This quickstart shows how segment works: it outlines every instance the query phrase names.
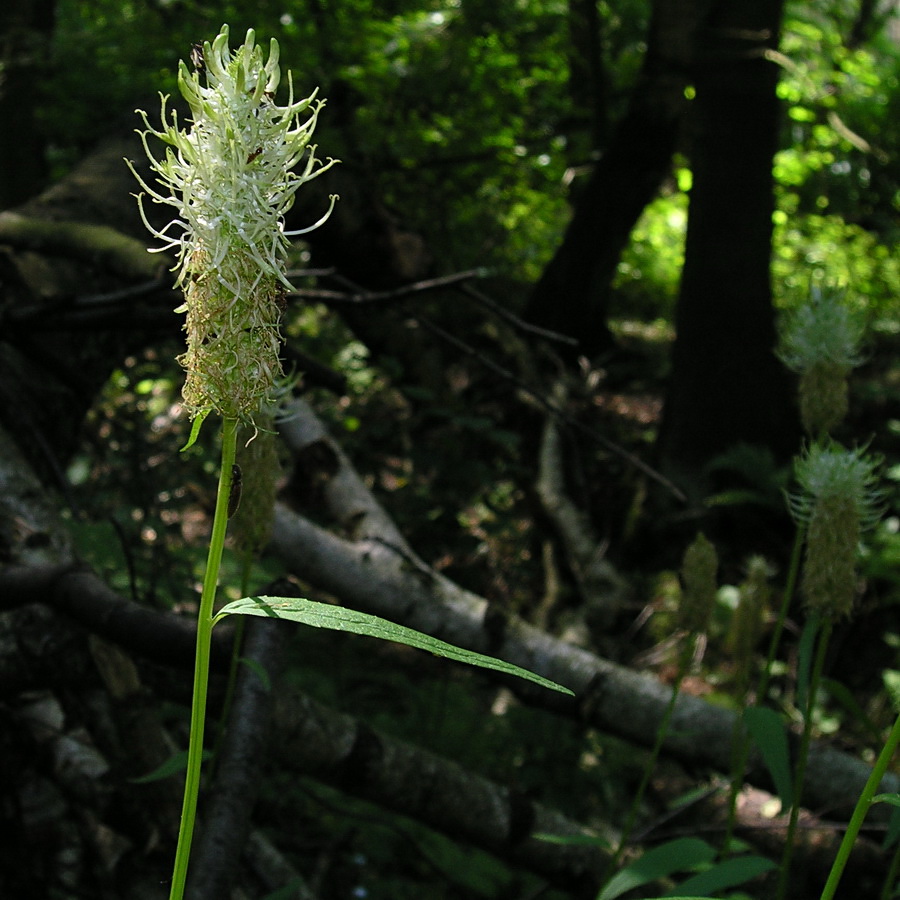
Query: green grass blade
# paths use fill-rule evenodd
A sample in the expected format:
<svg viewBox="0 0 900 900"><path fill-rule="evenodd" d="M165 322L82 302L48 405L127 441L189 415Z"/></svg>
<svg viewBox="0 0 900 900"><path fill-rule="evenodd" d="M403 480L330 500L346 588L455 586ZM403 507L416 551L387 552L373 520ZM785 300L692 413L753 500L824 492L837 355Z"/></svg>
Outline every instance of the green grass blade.
<svg viewBox="0 0 900 900"><path fill-rule="evenodd" d="M649 851L617 873L608 883L598 895L597 900L612 900L633 889L668 876L675 872L682 872L701 864L710 862L716 855L715 849L705 841L697 838L681 838L666 843Z"/></svg>
<svg viewBox="0 0 900 900"><path fill-rule="evenodd" d="M142 784L160 780L167 778L175 774L181 774L186 770L188 754L186 750L174 753L163 763L155 769L145 775L129 779L130 782L136 784ZM202 758L205 760L211 757L210 751L204 751Z"/></svg>
<svg viewBox="0 0 900 900"><path fill-rule="evenodd" d="M409 628L369 614L307 599L262 596L244 598L227 604L216 614L215 623L226 616L235 614L284 619L315 627L370 636L403 644L454 660L516 676L550 689L572 695L571 690L525 669L502 660L463 649Z"/></svg>
<svg viewBox="0 0 900 900"><path fill-rule="evenodd" d="M782 805L782 810L790 809L793 801L792 774L787 736L783 719L773 710L762 707L750 707L744 711L744 719L748 731L761 752L764 761L773 781Z"/></svg>
<svg viewBox="0 0 900 900"><path fill-rule="evenodd" d="M733 858L718 863L707 870L691 877L680 884L664 897L697 897L710 895L745 883L775 867L775 863L771 860L760 856L753 855Z"/></svg>

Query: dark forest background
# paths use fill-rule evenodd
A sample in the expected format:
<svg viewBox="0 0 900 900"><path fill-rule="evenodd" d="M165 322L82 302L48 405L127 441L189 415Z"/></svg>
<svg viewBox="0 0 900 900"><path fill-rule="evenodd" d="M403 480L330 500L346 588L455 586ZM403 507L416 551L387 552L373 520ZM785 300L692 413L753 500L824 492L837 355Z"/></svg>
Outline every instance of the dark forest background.
<svg viewBox="0 0 900 900"><path fill-rule="evenodd" d="M194 611L215 494L215 427L185 454L189 423L180 410L181 323L168 260L149 254L125 157L143 166L136 107L157 119L160 92L175 96L177 63L228 21L234 45L251 26L262 43L275 36L300 94L320 86L319 155L343 162L300 192L290 223L300 228L322 215L330 192L342 197L329 223L294 246L283 331L285 367L299 376L281 433L282 488L270 548L255 565L250 589L341 602L529 667L576 690L571 701L375 640L266 625L248 627L245 676L225 752L200 803L207 824L193 897L595 898L658 730L680 649L678 569L686 546L702 531L718 549L720 594L703 655L696 660L632 835L634 854L678 836L722 837L733 721L765 656L765 623L752 659L735 659L734 610L751 556L770 564L773 611L788 569L794 529L783 498L802 439L793 378L776 356L778 319L821 289L839 289L868 327L864 363L852 377L850 414L837 437L883 456L884 516L862 545L856 615L836 629L817 706L795 897L818 896L848 811L893 720L899 692L900 423L898 203L900 196L900 23L895 2L742 0L390 0L205 3L201 0L5 0L0 11L0 571L0 894L18 898L165 898L179 814L178 752L186 746ZM767 769L756 761L742 796L739 837L776 861L784 834ZM802 605L795 600L767 698L796 728ZM886 813L861 840L847 896L876 896L888 866ZM223 600L239 597L240 558L227 553ZM222 629L215 689L220 703L231 639ZM769 897L764 878L722 896ZM168 778L140 779L175 759Z"/></svg>

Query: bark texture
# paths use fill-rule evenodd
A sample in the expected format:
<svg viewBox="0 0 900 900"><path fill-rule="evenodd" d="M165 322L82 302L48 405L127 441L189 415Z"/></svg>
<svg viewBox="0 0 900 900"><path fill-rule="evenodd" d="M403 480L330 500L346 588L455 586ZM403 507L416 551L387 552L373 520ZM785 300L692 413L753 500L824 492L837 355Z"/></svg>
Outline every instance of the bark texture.
<svg viewBox="0 0 900 900"><path fill-rule="evenodd" d="M609 348L612 341L606 320L611 288L620 256L643 209L656 195L671 165L687 103L685 92L695 36L709 6L709 0L655 0L643 64L623 119L617 124L608 146L598 148L599 158L575 200L572 218L560 246L532 291L524 315L527 320L578 340L577 353L590 356Z"/></svg>
<svg viewBox="0 0 900 900"><path fill-rule="evenodd" d="M651 676L633 671L559 639L497 609L486 600L462 588L429 567L411 549L314 416L308 405L297 403L282 435L302 460L308 440L329 446L330 475L304 468L307 478L318 478L320 507L349 534L342 538L282 504L277 507L272 546L296 575L337 597L354 608L376 614L463 647L504 659L572 689L574 699L513 679L508 684L528 702L584 722L643 746L652 746L671 695L670 689ZM664 746L666 752L688 763L727 772L731 764L735 713L685 694L680 695ZM813 810L828 810L830 815L849 815L871 769L858 760L821 742L811 748L803 800ZM752 783L772 788L768 775L757 758L748 775ZM885 791L900 783L893 776L885 782ZM886 815L888 811L874 809L873 815Z"/></svg>
<svg viewBox="0 0 900 900"><path fill-rule="evenodd" d="M774 354L776 339L769 270L773 211L772 161L779 131L779 107L775 92L779 69L764 53L777 47L782 9L780 0L718 2L700 40L695 72L696 97L692 105L691 167L693 172L684 267L677 311L673 367L659 440L660 468L695 498L706 490L703 466L727 449L741 442L766 446L782 458L792 453L798 433L788 374Z"/></svg>

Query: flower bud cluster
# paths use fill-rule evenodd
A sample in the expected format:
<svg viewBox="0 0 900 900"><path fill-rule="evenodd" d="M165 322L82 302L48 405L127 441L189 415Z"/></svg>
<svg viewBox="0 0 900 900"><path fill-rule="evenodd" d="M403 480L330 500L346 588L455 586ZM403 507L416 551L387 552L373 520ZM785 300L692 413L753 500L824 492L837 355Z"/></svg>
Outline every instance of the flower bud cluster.
<svg viewBox="0 0 900 900"><path fill-rule="evenodd" d="M714 546L702 533L698 534L685 552L682 563L681 574L683 588L681 604L679 608L679 621L686 630L693 634L706 633L715 607L717 588L718 557Z"/></svg>
<svg viewBox="0 0 900 900"><path fill-rule="evenodd" d="M796 477L803 491L789 498L794 517L807 527L803 588L807 608L833 620L850 615L857 587L856 556L862 530L875 524L879 519L881 494L875 487L877 460L864 456L864 450L848 450L836 444L812 444L796 465Z"/></svg>
<svg viewBox="0 0 900 900"><path fill-rule="evenodd" d="M847 377L851 369L861 362L858 349L863 333L863 324L852 316L839 292L833 290L825 291L814 288L809 302L790 317L784 325L780 357L787 366L800 374L800 404L801 420L807 432L814 438L827 434L845 418L848 409Z"/></svg>
<svg viewBox="0 0 900 900"><path fill-rule="evenodd" d="M761 637L771 594L770 580L772 571L766 559L760 556L752 556L747 563L746 578L739 587L739 601L734 613L729 634L729 646L739 670L744 672L751 663L758 642Z"/></svg>
<svg viewBox="0 0 900 900"><path fill-rule="evenodd" d="M139 110L147 130L140 134L160 190L137 178L153 202L174 207L178 216L160 231L147 222L141 195L137 198L147 228L165 243L158 251L174 249L178 254L178 280L185 293L185 303L177 311L186 312L187 351L179 358L187 372L184 394L185 406L193 417L215 411L228 418L252 422L281 373L279 321L283 290L292 288L284 274L288 236L282 225L299 187L331 166L336 161L320 162L310 141L322 103L311 96L295 102L290 78L287 105L276 105L274 98L280 79L278 43L272 40L267 61L251 30L233 54L228 48L228 26L224 26L213 43L205 43L195 71L180 62L178 85L192 112L191 130L180 128L176 112L167 112L167 97L162 98L162 130L152 129L145 113ZM164 158L156 159L147 144L151 135L167 144ZM303 234L325 221L336 198L332 197L328 213Z"/></svg>

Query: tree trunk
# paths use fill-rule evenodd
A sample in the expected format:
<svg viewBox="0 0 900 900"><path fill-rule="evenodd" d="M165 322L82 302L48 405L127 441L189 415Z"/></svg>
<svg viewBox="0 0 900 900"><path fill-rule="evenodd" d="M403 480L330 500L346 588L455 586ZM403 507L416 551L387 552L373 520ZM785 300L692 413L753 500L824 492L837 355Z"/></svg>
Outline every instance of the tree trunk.
<svg viewBox="0 0 900 900"><path fill-rule="evenodd" d="M772 351L776 340L769 271L773 212L772 161L778 135L777 67L765 57L765 50L776 47L782 8L781 0L728 0L717 5L705 32L697 63L692 118L694 128L692 162L693 180L681 291L677 313L673 368L658 445L663 471L693 493L703 490L703 468L711 459L739 442L763 445L783 455L793 448L797 428L791 402L790 379Z"/></svg>
<svg viewBox="0 0 900 900"><path fill-rule="evenodd" d="M55 17L55 0L5 0L0 6L0 121L5 125L0 131L0 210L23 201L37 191L46 176L43 141L35 123L35 109L38 92L34 89L40 69L46 65L50 39Z"/></svg>
<svg viewBox="0 0 900 900"><path fill-rule="evenodd" d="M530 321L579 340L578 354L593 355L610 347L612 340L606 321L608 302L619 259L634 226L646 205L654 198L669 170L686 102L684 94L695 33L709 5L708 0L657 0L654 6L643 65L627 111L578 198L572 218L561 245L534 288L523 316Z"/></svg>

